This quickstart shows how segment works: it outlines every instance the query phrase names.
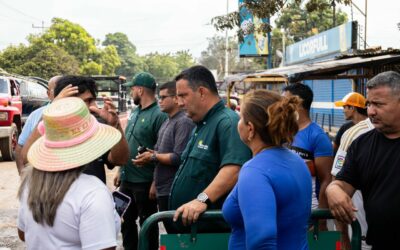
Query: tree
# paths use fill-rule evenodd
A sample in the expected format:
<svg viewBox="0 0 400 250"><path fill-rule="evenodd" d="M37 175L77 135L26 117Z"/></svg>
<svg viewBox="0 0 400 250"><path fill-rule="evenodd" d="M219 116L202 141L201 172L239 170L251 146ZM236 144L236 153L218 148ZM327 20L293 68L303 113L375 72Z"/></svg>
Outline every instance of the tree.
<svg viewBox="0 0 400 250"><path fill-rule="evenodd" d="M121 61L116 49L114 45L109 45L100 51L100 57L98 61L102 64L102 69L101 74L106 75L113 75L117 67L121 65Z"/></svg>
<svg viewBox="0 0 400 250"><path fill-rule="evenodd" d="M105 39L102 44L103 46L114 45L120 58L121 64L116 69L116 74L123 75L128 77L132 77L136 73L145 69L144 59L136 54L136 48L129 40L126 34L119 32L111 34L107 34Z"/></svg>
<svg viewBox="0 0 400 250"><path fill-rule="evenodd" d="M100 75L102 72L102 65L99 64L93 61L90 61L90 62L83 64L80 69L81 74L86 75Z"/></svg>
<svg viewBox="0 0 400 250"><path fill-rule="evenodd" d="M95 55L97 51L95 40L85 29L78 24L73 23L67 20L60 18L52 18L52 24L48 30L44 34L39 37L45 41L45 42L54 44L63 49L69 54L75 57L80 62L84 63L92 59ZM35 36L31 36L28 40L32 40Z"/></svg>
<svg viewBox="0 0 400 250"><path fill-rule="evenodd" d="M195 61L192 55L190 54L188 50L182 50L184 51L179 51L175 53L174 58L175 56L175 60L178 65L178 70L181 71L190 67L194 65L195 63Z"/></svg>
<svg viewBox="0 0 400 250"><path fill-rule="evenodd" d="M293 4L301 5L305 0L294 0L290 1L284 0L244 0L242 5L238 7L242 6L248 9L255 16L259 18L268 18L272 17L284 8L285 6L289 7ZM214 26L217 30L233 29L237 29L237 34L239 41L243 41L243 31L239 26L239 13L240 12L236 11L225 15L214 17L211 21ZM306 10L309 12L318 11L323 12L324 9L326 9L326 4L319 0L308 0L305 5ZM270 24L266 24L261 26L259 31L265 34L273 29ZM347 5L351 4L352 0L331 0L330 3L334 2L335 4L339 4L343 3Z"/></svg>
<svg viewBox="0 0 400 250"><path fill-rule="evenodd" d="M333 10L329 0L315 0L315 3L319 6L317 10L308 11L308 9L299 4L295 3L288 6L281 10L281 15L275 20L276 28L272 30L272 54L274 58L273 61L275 66L279 65L281 60L276 56L278 51L282 52L282 41L283 35L281 30L285 31L284 32L285 46L287 46L323 31L327 30L333 27ZM347 22L347 14L339 9L336 13L336 26Z"/></svg>
<svg viewBox="0 0 400 250"><path fill-rule="evenodd" d="M160 54L156 52L157 53L151 53L144 56L145 60L145 64L147 65L147 71L152 74L153 74L157 81L160 82L166 82L171 80L179 73L179 69L178 64L175 60L174 56L168 53L166 54Z"/></svg>
<svg viewBox="0 0 400 250"><path fill-rule="evenodd" d="M79 74L79 64L76 59L61 48L51 44L45 44L37 43L29 46L22 45L16 46L11 46L5 49L0 55L0 66L7 71L23 75L39 76L47 79L53 76L63 74Z"/></svg>

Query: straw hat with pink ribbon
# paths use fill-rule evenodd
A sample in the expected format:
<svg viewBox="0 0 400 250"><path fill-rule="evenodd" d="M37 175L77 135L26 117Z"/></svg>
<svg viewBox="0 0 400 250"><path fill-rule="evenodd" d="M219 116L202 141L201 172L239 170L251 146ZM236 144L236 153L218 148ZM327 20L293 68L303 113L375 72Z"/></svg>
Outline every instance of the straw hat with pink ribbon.
<svg viewBox="0 0 400 250"><path fill-rule="evenodd" d="M36 141L30 148L28 152L28 161L35 168L44 171L54 172L58 171L62 171L82 166L100 157L118 143L121 138L121 133L116 129L110 126L99 123L93 115L91 115L86 105L80 98L74 97L69 97L55 101L43 111L43 121L39 123L38 130L43 136Z"/></svg>

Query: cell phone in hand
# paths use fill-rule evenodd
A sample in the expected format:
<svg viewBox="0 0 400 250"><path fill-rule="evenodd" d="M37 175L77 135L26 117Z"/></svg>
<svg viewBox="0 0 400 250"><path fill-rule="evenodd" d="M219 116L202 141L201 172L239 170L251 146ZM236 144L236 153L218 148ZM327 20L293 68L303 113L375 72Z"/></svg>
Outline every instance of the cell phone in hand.
<svg viewBox="0 0 400 250"><path fill-rule="evenodd" d="M131 198L128 196L124 194L119 191L114 191L112 194L114 200L115 206L115 208L120 217L123 217L131 202Z"/></svg>

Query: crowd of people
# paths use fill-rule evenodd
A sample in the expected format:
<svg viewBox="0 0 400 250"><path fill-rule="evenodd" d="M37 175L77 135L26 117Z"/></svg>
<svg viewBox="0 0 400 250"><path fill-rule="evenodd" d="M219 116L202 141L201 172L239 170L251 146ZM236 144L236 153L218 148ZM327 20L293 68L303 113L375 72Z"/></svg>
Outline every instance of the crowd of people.
<svg viewBox="0 0 400 250"><path fill-rule="evenodd" d="M286 86L280 93L264 90L252 90L241 99L239 114L226 105L219 96L215 80L211 72L203 66L194 66L181 72L174 80L158 87L153 75L145 72L137 73L130 82L125 83L136 106L129 115L126 129L122 129L115 106L110 98L104 98L104 107L100 109L96 106L97 89L94 79L82 76L56 76L49 81L50 104L32 113L23 129L17 148L17 168L22 177L19 193L20 205L17 227L20 238L25 241L28 249L116 249L117 235L121 230L124 249L138 249L138 229L148 217L158 211L175 210L173 222L164 224L168 232L185 232L192 223L198 223L198 231L217 232L232 230L228 249L308 249L307 233L310 228L309 217L313 208L329 208L336 219L336 228L342 232L342 249L350 249L347 225L357 218L362 225L363 249L391 249L400 234L398 227L400 203L395 197L400 184L396 179L400 174L400 74L392 71L380 73L367 82L367 98L353 91L334 104L343 108L347 122L339 131L333 144L322 128L311 120L310 113L313 97L312 89L305 84L295 83ZM105 166L111 169L119 165L113 184L131 201L122 218L116 213L112 196L106 185ZM228 225L197 222L201 214L210 209L221 209ZM158 249L159 229L154 225L149 236L150 250ZM320 230L327 230L330 226L323 219L319 225Z"/></svg>

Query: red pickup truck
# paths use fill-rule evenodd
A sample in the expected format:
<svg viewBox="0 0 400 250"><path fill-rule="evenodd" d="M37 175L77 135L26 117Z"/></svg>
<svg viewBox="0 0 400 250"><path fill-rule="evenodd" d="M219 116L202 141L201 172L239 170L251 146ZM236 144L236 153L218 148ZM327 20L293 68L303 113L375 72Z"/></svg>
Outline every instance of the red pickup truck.
<svg viewBox="0 0 400 250"><path fill-rule="evenodd" d="M12 78L13 77L0 76L0 149L3 160L14 160L14 154L15 148L17 144L18 136L21 131L22 125L22 103L19 84L16 79Z"/></svg>

